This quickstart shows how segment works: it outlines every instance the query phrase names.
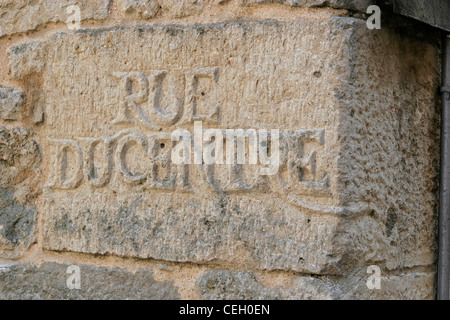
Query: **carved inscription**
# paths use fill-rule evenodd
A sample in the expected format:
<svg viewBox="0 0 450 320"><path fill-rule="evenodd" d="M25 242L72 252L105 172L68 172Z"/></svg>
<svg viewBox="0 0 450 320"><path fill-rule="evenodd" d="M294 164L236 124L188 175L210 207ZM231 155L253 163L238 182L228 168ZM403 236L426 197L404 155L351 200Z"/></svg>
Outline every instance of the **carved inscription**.
<svg viewBox="0 0 450 320"><path fill-rule="evenodd" d="M213 190L231 192L245 191L276 192L282 190L300 195L325 196L330 196L327 176L317 176L315 154L323 150L323 129L308 130L282 131L280 143L280 159L279 172L269 176L257 175L252 183L246 185L244 178L247 167L252 165L240 160L236 151L231 157L235 158L234 164L174 164L171 159L171 155L176 145L177 141L172 141L170 133L147 133L143 134L132 130L124 130L111 137L95 138L82 138L75 140L61 140L53 139L49 140L54 156L52 170L47 186L53 189L76 189L83 183L87 183L96 188L102 188L107 186L113 174L119 174L123 183L131 185L147 184L151 189L176 191L179 185L184 191L195 192L189 181L202 179L206 186ZM137 173L130 170L127 161L127 155L137 149L144 153L151 164L147 172ZM217 166L227 171L227 181L221 185L215 180ZM240 148L239 144L249 145L252 134L240 140L236 140L232 143ZM303 157L303 150L307 144L314 149L307 155ZM104 165L100 170L94 159L99 159ZM70 157L74 167L69 171L68 162ZM265 184L271 188L260 188L261 184ZM207 130L203 130L203 137L207 137ZM227 146L227 141L224 137L223 144ZM160 174L163 167L166 173ZM225 137L227 130L222 130Z"/></svg>
<svg viewBox="0 0 450 320"><path fill-rule="evenodd" d="M272 141L270 133L258 132L254 129L201 129L197 133L195 128L192 140L188 131L184 142L189 159L194 158L194 163L174 164L172 155L180 139L172 139L173 133L160 131L176 124L185 125L196 123L203 125L220 124L221 115L221 106L218 98L219 94L218 80L220 72L218 67L180 71L156 70L147 75L140 71L124 72L113 72L113 76L117 81L118 98L121 96L119 112L110 125L113 127L119 125L134 128L123 130L112 136L106 137L79 138L74 140L62 139L49 139L54 155L52 170L47 186L53 189L76 189L83 183L87 183L96 189L106 187L114 174L119 174L122 183L132 186L144 184L153 190L196 192L190 181L204 181L200 185L215 191L226 192L266 192L324 197L330 196L329 183L327 173L319 175L317 168L317 153L323 151L325 140L325 129L284 130L277 136L276 147L280 155L276 168L267 169L269 162L262 155ZM145 156L150 164L146 171L135 173L130 168L127 157L136 150L140 150ZM196 152L196 142L202 145L207 141L217 155L211 159ZM251 173L247 169L258 164L258 157L263 167L257 169L250 182L245 181ZM223 150L219 158L216 153L226 147L227 164L223 159ZM69 170L67 157L72 157L73 169ZM100 170L94 159L99 159L103 166ZM249 155L249 159L245 159L247 145ZM272 171L269 175L263 171ZM217 175L222 175L221 179L217 179Z"/></svg>
<svg viewBox="0 0 450 320"><path fill-rule="evenodd" d="M220 113L221 107L217 95L218 89L217 85L219 69L215 68L204 68L186 71L176 70L172 71L164 70L153 71L149 76L139 71L127 72L117 72L113 74L119 83L121 95L126 97L121 103L120 112L112 124L131 124L136 123L144 129L160 131L163 127L172 125L179 121L183 114L182 124L200 120L209 123L220 123ZM210 110L203 115L201 110Z"/></svg>
<svg viewBox="0 0 450 320"><path fill-rule="evenodd" d="M339 103L335 98L342 77L341 48L351 28L338 33L331 33L335 28L315 19L285 22L255 22L229 23L207 26L133 26L52 34L47 38L10 50L11 72L17 79L32 75L37 78L36 97L29 102L42 107L38 123L41 127L46 186L42 194L42 245L45 250L68 251L197 263L226 261L266 270L292 270L309 273L329 272L338 275L339 254L335 250L342 216L362 212L364 208L342 205L339 179L344 175L339 168L342 134L339 130L341 116ZM311 29L317 34L311 47ZM317 59L316 52L322 52L324 59Z"/></svg>

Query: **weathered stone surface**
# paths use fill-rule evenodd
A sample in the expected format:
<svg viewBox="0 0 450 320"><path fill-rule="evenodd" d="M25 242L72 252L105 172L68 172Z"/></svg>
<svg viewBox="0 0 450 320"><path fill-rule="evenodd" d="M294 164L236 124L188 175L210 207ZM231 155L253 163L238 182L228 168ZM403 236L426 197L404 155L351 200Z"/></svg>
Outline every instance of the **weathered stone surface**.
<svg viewBox="0 0 450 320"><path fill-rule="evenodd" d="M11 68L11 75L13 78L23 80L27 77L33 74L37 74L42 73L45 69L45 62L46 48L42 42L35 41L33 42L29 42L19 46L12 48L9 61Z"/></svg>
<svg viewBox="0 0 450 320"><path fill-rule="evenodd" d="M0 122L9 127L11 119L35 131L0 127L0 257L34 262L37 256L87 257L70 252L90 253L88 261L105 261L118 266L132 260L98 255L155 259L157 279L174 279L184 297L210 299L424 299L433 298L439 142L438 92L439 82L439 33L391 21L380 30L368 30L366 21L342 16L360 17L374 1L323 0L127 0L90 2L80 1L82 20L105 20L105 24L91 21L92 29L69 30L62 24L50 26L56 33L41 30L47 22L66 22L66 8L76 1L53 1L50 13L39 13L49 4L45 1L0 2L0 48L8 48L9 72L0 67L0 78L23 91L0 87ZM51 263L37 266L19 265L0 267L0 298L71 299L180 298L173 282L155 281L149 269L135 274L122 270L82 266L82 290L67 290L67 266ZM189 165L175 165L169 156L176 146L170 134L179 128L193 133L200 120L203 134L209 129L281 129L281 164L274 175L261 174L262 165L210 165L204 161ZM381 290L371 290L366 286L368 265L378 265L382 271ZM247 21L271 16L263 8L280 14L280 21ZM30 36L5 37L1 35L38 30ZM210 25L197 25L196 14L203 21L229 21ZM153 263L132 259L137 268ZM347 9L354 12L335 11L340 17L331 17L332 9ZM272 150L277 145L271 140L265 145ZM183 26L166 25L178 19ZM222 16L217 6L230 10ZM328 8L308 10L301 7Z"/></svg>
<svg viewBox="0 0 450 320"><path fill-rule="evenodd" d="M32 188L36 182L39 171L39 167L41 162L41 156L39 147L37 143L33 138L32 134L28 130L21 128L8 129L4 127L0 127L0 188L9 189L16 191L23 185Z"/></svg>
<svg viewBox="0 0 450 320"><path fill-rule="evenodd" d="M141 18L148 19L154 17L158 12L162 8L156 0L121 0L122 4L122 10L128 14L132 14L136 18Z"/></svg>
<svg viewBox="0 0 450 320"><path fill-rule="evenodd" d="M339 161L342 175L339 181L342 198L349 202L360 202L372 204L373 213L353 220L341 229L349 236L348 242L355 251L354 262L373 261L385 263L388 269L393 270L403 267L426 266L432 265L435 261L437 192L438 188L439 122L438 111L439 99L436 95L441 82L437 76L440 72L439 55L435 45L439 38L438 32L424 35L433 41L426 42L422 38L394 32L386 29L374 33L359 29L354 34L354 43L348 46L347 56L354 57L347 71L349 81L334 94L341 97L341 113L340 134L344 140ZM388 48L396 47L395 53Z"/></svg>
<svg viewBox="0 0 450 320"><path fill-rule="evenodd" d="M432 272L413 272L405 271L395 275L390 275L382 276L380 280L380 289L368 290L367 283L368 275L363 273L361 274L353 274L347 278L347 283L342 287L340 299L353 300L432 300L435 296L435 279L436 275Z"/></svg>
<svg viewBox="0 0 450 320"><path fill-rule="evenodd" d="M24 204L20 204L15 201L13 192L4 189L0 189L0 256L11 258L15 258L21 250L27 249L35 241L36 221L37 213L35 207L28 206Z"/></svg>
<svg viewBox="0 0 450 320"><path fill-rule="evenodd" d="M44 191L44 248L52 250L65 250L177 261L203 262L217 260L229 260L265 269L290 269L315 273L336 272L341 249L333 245L341 215L364 213L365 206L341 207L333 194L336 181L338 151L336 130L337 110L328 92L340 82L339 66L343 64L339 50L356 21L335 19L328 22L301 20L290 23L234 23L197 27L165 27L119 28L56 34L45 43L25 45L10 50L11 74L19 77L29 73L26 62L30 55L46 57L40 61L31 60L30 70L36 70L36 65L46 65L42 88L46 99L45 146L56 158L47 157L45 166L49 167L48 186ZM132 181L136 175L124 173L123 160L103 161L116 154L120 144L131 137L142 137L166 150L172 147L167 135L155 133L148 121L141 117L134 120L119 119L126 93L115 77L138 71L148 76L153 87L157 70L167 70L167 78L162 83L161 108L173 99L165 88L174 88L177 104L170 104L165 113L182 111L175 121L155 120L168 133L180 126L191 129L193 119L204 119L205 126L227 128L281 128L293 146L289 157L294 159L299 153L316 155L315 169L300 178L286 164L278 176L259 180L252 186L251 175L244 180L248 187L234 181L226 183L229 168L219 168L215 175L205 174L206 167L192 165L186 185L177 176L175 185L151 173L151 163L137 148L125 158L127 170L147 172L142 183ZM83 163L90 151L80 151L99 137L113 136L113 152L101 142L95 149L95 167ZM321 37L313 44L306 41L313 30ZM327 61L314 61L313 56L322 51ZM85 111L76 114L68 106L81 106ZM289 111L293 107L304 110L293 116ZM173 176L175 168L168 166L168 174ZM169 48L164 55L160 55L160 48ZM62 154L57 149L67 142ZM278 111L268 112L266 104ZM295 131L299 138L289 138ZM193 99L197 100L195 111L192 104ZM109 64L116 61L113 71ZM301 101L312 101L310 106Z"/></svg>
<svg viewBox="0 0 450 320"><path fill-rule="evenodd" d="M346 9L366 13L369 6L377 4L377 0L330 0L329 3L332 8L341 9Z"/></svg>
<svg viewBox="0 0 450 320"><path fill-rule="evenodd" d="M159 3L163 10L167 10L169 13L175 17L180 18L188 16L199 13L203 10L205 5L208 3L213 3L218 1L212 0L159 0Z"/></svg>
<svg viewBox="0 0 450 320"><path fill-rule="evenodd" d="M43 299L60 300L115 300L119 299L146 300L171 300L180 298L177 287L170 281L163 281L159 282L154 280L152 270L141 270L133 273L117 268L111 269L84 265L80 267L80 289L68 289L67 282L69 277L68 270L69 265L50 262L38 266L26 265L10 265L0 266L0 299L21 300L39 300Z"/></svg>
<svg viewBox="0 0 450 320"><path fill-rule="evenodd" d="M327 300L335 298L333 288L321 280L311 277L303 277L297 276L293 277L291 286L289 288L277 287L267 287L260 283L252 272L234 272L222 270L224 271L208 271L199 278L198 283L199 291L203 299L212 300L308 300L312 299Z"/></svg>
<svg viewBox="0 0 450 320"><path fill-rule="evenodd" d="M22 90L13 89L5 87L0 87L0 117L4 120L20 120L21 113L24 100L24 96Z"/></svg>
<svg viewBox="0 0 450 320"><path fill-rule="evenodd" d="M155 17L158 12L174 18L182 18L200 14L208 8L215 6L219 6L233 2L230 0L121 0L123 11L137 19L143 18L148 19ZM273 3L302 8L309 8L330 7L336 9L345 9L365 13L370 5L378 3L376 0L233 0L239 5L244 6L248 6L269 3Z"/></svg>
<svg viewBox="0 0 450 320"><path fill-rule="evenodd" d="M115 28L54 34L47 41L26 43L9 50L11 75L20 80L44 66L41 89L46 100L45 147L50 152L44 164L48 168L47 185L43 194L43 247L49 250L110 254L183 262L227 261L267 270L290 270L319 274L341 274L368 261L384 261L389 269L431 265L434 260L434 228L436 141L433 133L437 127L435 113L429 106L436 104L437 70L437 50L427 43L386 30L375 32L368 30L364 21L351 18L311 19L304 18L289 22L244 22L191 27L147 27ZM250 168L209 167L205 165L173 166L167 156L171 150L170 132L177 128L193 129L195 119L204 121L204 128L282 129L282 163L276 175L253 180ZM74 113L74 107L84 111Z"/></svg>
<svg viewBox="0 0 450 320"><path fill-rule="evenodd" d="M0 257L9 258L17 258L35 242L37 211L35 207L30 201L36 194L36 186L39 176L40 154L38 146L28 131L20 128L8 129L0 126Z"/></svg>
<svg viewBox="0 0 450 320"><path fill-rule="evenodd" d="M434 280L435 274L431 272L402 272L397 275L382 275L380 279L380 289L375 288L369 289L367 285L369 275L364 272L366 268L361 268L361 272L353 273L343 278L335 278L299 276L292 276L288 284L279 285L270 287L263 285L252 272L246 272L218 271L212 270L205 273L198 279L197 286L202 299L233 300L348 300L383 300L387 299L396 300L429 300L434 298Z"/></svg>
<svg viewBox="0 0 450 320"><path fill-rule="evenodd" d="M19 0L0 0L0 38L3 36L33 30L49 22L67 22L72 12L66 12L70 5L75 5L79 6L81 15L80 14L81 21L88 20L102 20L107 17L111 0Z"/></svg>
<svg viewBox="0 0 450 320"><path fill-rule="evenodd" d="M345 9L362 12L366 12L368 7L373 4L376 4L376 0L240 0L242 4L247 5L255 3L278 3L285 4L297 7L323 7L328 6L337 9Z"/></svg>

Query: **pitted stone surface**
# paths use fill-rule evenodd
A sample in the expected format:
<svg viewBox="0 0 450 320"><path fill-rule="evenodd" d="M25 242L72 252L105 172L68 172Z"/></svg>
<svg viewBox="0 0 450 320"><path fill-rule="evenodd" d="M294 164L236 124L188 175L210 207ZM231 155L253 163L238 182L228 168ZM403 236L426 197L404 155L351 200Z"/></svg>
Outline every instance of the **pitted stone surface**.
<svg viewBox="0 0 450 320"><path fill-rule="evenodd" d="M82 265L80 269L80 288L70 288L67 284L70 280L71 273L68 265L50 262L38 266L18 264L20 265L0 266L0 299L17 300L113 300L121 299L138 300L174 300L180 298L177 287L170 281L156 281L153 277L153 271L144 269L133 273L117 268L106 268Z"/></svg>
<svg viewBox="0 0 450 320"><path fill-rule="evenodd" d="M14 199L14 195L11 191L0 189L0 256L11 258L15 257L20 249L27 249L35 240L36 217L37 213L35 208L24 204L17 203Z"/></svg>
<svg viewBox="0 0 450 320"><path fill-rule="evenodd" d="M271 0L131 0L80 2L88 29L72 31L57 23L45 31L40 27L50 22L64 22L67 6L76 2L52 2L57 13L51 19L47 13L28 23L23 16L35 17L42 9L46 1L0 2L0 16L10 23L5 34L23 33L14 37L0 37L0 46L8 56L9 72L0 66L3 84L24 90L0 88L0 156L0 258L34 261L37 256L104 261L118 266L132 261L141 266L156 258L156 279L174 279L183 297L211 299L428 299L433 298L439 153L439 35L406 21L396 28L395 18L378 30L369 30L364 20L344 16L362 17L371 1ZM72 299L179 298L178 289L169 281L156 281L148 269L134 274L119 269L83 267L85 291L66 291L66 264L0 266L0 298ZM211 165L204 162L176 166L169 156L178 143L170 137L177 128L194 134L200 122L202 135L209 129L231 129L280 130L281 164L272 176L260 173L268 169L260 165ZM366 270L371 264L381 268L381 290L369 290ZM40 282L54 275L49 289L42 290ZM227 20L216 24L193 25L198 22ZM273 20L257 21L263 17L272 17L265 9L274 11ZM272 150L276 145L271 138L265 146ZM218 8L230 9L223 17Z"/></svg>
<svg viewBox="0 0 450 320"><path fill-rule="evenodd" d="M354 11L364 12L365 13L370 5L376 4L376 0L240 0L242 4L247 5L251 4L264 3L279 3L288 5L296 7L323 7L328 6L337 9L346 9Z"/></svg>
<svg viewBox="0 0 450 320"><path fill-rule="evenodd" d="M32 199L37 193L36 187L39 177L39 166L41 162L41 157L39 148L29 131L20 128L8 129L4 127L0 127L0 257L13 259L18 257L36 241L36 233L37 211Z"/></svg>
<svg viewBox="0 0 450 320"><path fill-rule="evenodd" d="M433 300L435 297L435 280L436 274L433 272L415 272L403 271L393 275L386 275L382 273L380 280L380 288L369 290L367 284L369 274L362 272L358 274L353 274L347 278L347 282L341 289L341 295L340 299L353 300Z"/></svg>
<svg viewBox="0 0 450 320"><path fill-rule="evenodd" d="M336 298L333 287L319 279L311 277L293 277L292 282L290 287L267 287L260 283L252 272L234 272L222 270L223 271L209 271L202 275L197 282L201 297L208 300L305 300L315 299L320 300L328 300Z"/></svg>
<svg viewBox="0 0 450 320"><path fill-rule="evenodd" d="M14 190L14 192L18 191L21 187L28 188L28 197L24 197L24 200L28 200L34 193L32 190L36 185L39 176L41 160L41 155L39 146L30 131L25 129L16 127L11 129L4 127L0 127L0 188Z"/></svg>
<svg viewBox="0 0 450 320"><path fill-rule="evenodd" d="M337 183L337 110L328 92L340 84L339 66L343 64L339 49L347 40L356 21L340 19L324 22L303 19L290 23L263 22L232 23L195 27L148 27L87 30L69 34L59 33L42 43L32 42L10 50L11 73L19 78L44 65L42 90L47 101L45 119L46 145L52 155L45 164L50 170L45 190L44 247L49 250L86 252L168 260L200 262L230 260L264 269L279 269L314 272L336 272L340 249L333 246L340 215L365 213L366 207L340 207L334 187ZM152 164L138 146L122 149L130 141L140 141L159 154L170 151L170 132L179 127L191 129L195 119L203 120L204 128L280 129L291 148L288 158L305 157L302 178L286 164L278 175L252 180L252 170L247 171L245 180L229 180L230 168L217 166L214 174L203 166L192 166L186 171L163 164L158 168L160 176L153 173ZM129 107L130 117L122 112L127 93L122 84L127 77L143 78L141 91L147 92L145 81L149 81L149 99ZM308 42L311 30L322 30L315 44ZM311 59L319 52L327 57L325 62ZM125 160L117 157L117 149L127 153ZM73 108L84 108L82 113L73 113ZM137 170L145 174L137 181ZM175 115L172 121L165 119L170 114ZM104 144L108 135L112 144ZM117 61L112 69L109 61ZM293 114L288 110L303 110Z"/></svg>
<svg viewBox="0 0 450 320"><path fill-rule="evenodd" d="M158 12L161 8L161 7L156 0L121 0L122 9L125 13L134 15L136 19L142 18L147 19L154 17Z"/></svg>
<svg viewBox="0 0 450 320"><path fill-rule="evenodd" d="M74 11L69 8L74 5L78 6L80 14L80 22L89 21L102 21L108 17L111 9L111 0L40 0L36 1L28 0L0 0L0 37L35 30L49 23L61 23L72 24ZM169 18L183 18L198 15L213 6L221 6L230 2L234 1L243 6L256 5L264 3L270 3L283 4L287 6L306 8L329 7L336 9L345 9L365 13L370 4L376 4L376 0L119 0L118 5L121 11L137 20L141 19L145 20L155 18L157 14L163 14Z"/></svg>

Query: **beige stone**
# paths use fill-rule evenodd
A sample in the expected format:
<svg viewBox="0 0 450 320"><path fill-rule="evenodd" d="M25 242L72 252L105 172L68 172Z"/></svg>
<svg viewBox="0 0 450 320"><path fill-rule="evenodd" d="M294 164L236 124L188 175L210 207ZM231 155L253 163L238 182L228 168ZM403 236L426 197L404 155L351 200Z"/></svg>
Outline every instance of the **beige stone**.
<svg viewBox="0 0 450 320"><path fill-rule="evenodd" d="M8 129L4 127L0 127L0 258L17 258L23 254L36 240L37 218L37 211L35 205L31 201L36 195L36 185L39 178L39 166L41 162L41 157L38 145L29 131L20 128Z"/></svg>
<svg viewBox="0 0 450 320"><path fill-rule="evenodd" d="M364 214L368 209L358 203L351 207L341 207L336 191L338 150L337 131L338 110L329 95L329 89L340 85L341 47L350 33L345 31L336 34L331 30L345 28L350 31L357 21L341 19L324 22L303 19L292 23L233 23L191 28L163 27L150 28L146 27L92 31L53 35L46 43L32 44L10 49L11 73L19 78L29 73L25 61L32 61L29 69L36 70L35 65L46 65L42 88L47 101L44 148L50 152L45 165L49 169L44 196L44 248L52 250L65 250L177 261L207 262L217 260L236 261L264 269L279 269L318 273L337 273L341 248L334 246L336 231L343 215ZM194 119L203 119L205 127L271 129L283 129L290 164L283 165L279 175L252 181L250 170L243 186L235 176L228 182L231 167L217 167L217 173L208 173L209 168L194 165L183 170L167 163L161 163L167 170L152 163L137 146L122 161L119 154L130 141L144 141L154 155L170 152L170 132L179 127L191 128ZM157 97L149 99L138 109L130 109L130 118L121 111L126 92L119 78L131 72L148 79L151 87L156 86L158 74L163 72L162 91L149 91ZM303 153L305 164L297 164L297 169L290 168L297 154ZM313 44L306 41L313 30L319 30L320 39ZM327 57L327 61L312 60L319 52ZM172 112L177 116L168 123L163 117ZM295 170L303 170L304 178L296 177ZM72 108L83 108L84 112L74 113ZM41 60L30 59L29 55L46 58ZM174 88L175 98L165 88ZM292 117L290 110L302 110ZM110 69L110 61L116 61L114 69ZM153 101L159 104L150 109ZM110 137L111 143L101 137Z"/></svg>
<svg viewBox="0 0 450 320"><path fill-rule="evenodd" d="M33 30L41 26L51 22L61 22L65 23L69 20L74 11L68 12L67 11L71 5L77 5L80 10L80 21L91 20L102 20L107 17L111 0L40 0L36 1L30 0L0 0L0 37Z"/></svg>
<svg viewBox="0 0 450 320"><path fill-rule="evenodd" d="M16 120L20 120L24 99L23 91L4 87L0 87L0 115L3 120L10 120L14 121Z"/></svg>
<svg viewBox="0 0 450 320"><path fill-rule="evenodd" d="M354 11L364 12L365 13L370 5L376 4L376 0L240 0L243 5L247 5L263 3L279 3L288 5L296 7L311 7L309 8L318 7L322 7L329 6L336 9L346 9Z"/></svg>
<svg viewBox="0 0 450 320"><path fill-rule="evenodd" d="M46 11L47 1L0 2L0 27L9 37L0 37L0 58L8 69L0 67L0 112L0 258L9 260L0 270L0 298L71 299L125 298L258 299L428 299L434 298L439 138L439 34L406 21L390 21L380 30L368 30L362 14L371 1L280 1L123 0L117 1L76 2L82 7L82 30L72 30L65 26L65 9L75 1L52 2L52 11ZM170 135L179 128L193 133L201 121L203 135L209 129L280 130L281 163L272 176L261 173L268 169L264 165L195 163L188 165L175 164L170 157L177 144ZM75 262L88 276L87 292L65 292L66 267ZM370 289L367 284L370 267L380 268L381 289ZM38 289L41 280L54 275L49 292ZM277 148L272 137L258 147ZM31 286L17 285L17 278ZM47 31L40 27L54 23ZM130 284L125 291L120 283Z"/></svg>
<svg viewBox="0 0 450 320"><path fill-rule="evenodd" d="M167 10L172 15L177 18L180 18L188 16L199 13L203 10L205 4L209 3L213 3L214 0L159 0L160 5L163 10Z"/></svg>
<svg viewBox="0 0 450 320"><path fill-rule="evenodd" d="M197 281L199 291L203 299L212 300L291 300L329 300L337 298L336 292L333 285L319 279L311 277L293 276L291 282L290 286L285 286L267 287L260 283L252 272L233 272L223 270L219 271L209 271L203 274Z"/></svg>
<svg viewBox="0 0 450 320"><path fill-rule="evenodd" d="M45 162L48 173L44 190L44 249L120 255L183 262L231 261L269 270L289 270L319 274L340 274L367 260L385 260L391 270L403 265L411 267L433 264L433 221L434 195L429 187L435 177L432 155L421 152L410 158L411 142L420 146L417 150L431 150L436 142L428 133L434 126L433 110L428 107L436 98L429 88L436 85L436 53L430 45L406 58L393 55L380 58L376 53L395 40L414 46L414 42L385 30L372 39L379 47L368 46L371 34L362 21L351 18L333 18L328 21L301 19L288 23L266 22L229 23L195 27L150 27L120 28L56 34L44 42L24 44L10 50L11 74L20 80L25 75L44 69L42 87L47 103L44 149L48 152ZM230 175L233 168L216 166L213 172L204 165L178 166L170 165L170 132L177 128L191 129L194 119L203 119L205 128L277 128L283 131L282 163L278 175L253 179ZM408 88L389 68L400 68L400 75L409 73L412 65L419 69L409 76L421 76ZM413 113L403 109L411 97L411 91L421 98ZM428 65L416 66L414 54L427 57ZM403 162L405 172L394 182L395 172ZM389 95L399 104L384 103ZM415 167L406 165L407 161L415 161Z"/></svg>
<svg viewBox="0 0 450 320"><path fill-rule="evenodd" d="M349 280L342 290L342 294L341 299L375 300L433 300L435 292L435 273L431 272L410 272L406 271L393 275L385 275L380 278L380 288L370 289L367 286L368 275L366 274L353 275L347 279Z"/></svg>
<svg viewBox="0 0 450 320"><path fill-rule="evenodd" d="M79 288L69 288L68 283L72 283L69 278L73 274L69 268L73 265L49 262L41 265L19 264L0 264L0 299L17 300L115 300L126 298L132 300L174 300L180 298L177 287L170 281L159 282L154 279L152 270L145 269L134 273L117 268L105 268L86 265L74 266L79 268L80 281Z"/></svg>

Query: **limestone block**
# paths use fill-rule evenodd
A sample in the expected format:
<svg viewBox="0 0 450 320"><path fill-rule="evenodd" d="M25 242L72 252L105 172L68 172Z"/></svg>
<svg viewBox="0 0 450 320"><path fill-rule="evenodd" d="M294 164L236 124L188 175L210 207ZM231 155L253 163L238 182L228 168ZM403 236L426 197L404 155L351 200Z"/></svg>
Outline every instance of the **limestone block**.
<svg viewBox="0 0 450 320"><path fill-rule="evenodd" d="M163 10L167 10L169 13L175 17L180 18L191 15L196 14L201 12L206 4L214 1L208 0L159 0L160 5Z"/></svg>
<svg viewBox="0 0 450 320"><path fill-rule="evenodd" d="M247 5L261 3L279 3L297 7L323 7L328 6L337 9L346 9L365 13L370 5L376 4L378 2L375 0L240 0L242 5Z"/></svg>
<svg viewBox="0 0 450 320"><path fill-rule="evenodd" d="M367 286L368 274L354 274L347 279L349 280L342 290L342 294L340 299L363 300L433 300L435 297L435 279L436 275L432 272L415 272L403 271L396 274L386 275L382 275L379 288L369 289Z"/></svg>
<svg viewBox="0 0 450 320"><path fill-rule="evenodd" d="M11 258L15 258L20 250L28 249L35 240L36 222L37 211L34 207L17 203L14 199L14 194L8 190L0 189L0 256Z"/></svg>
<svg viewBox="0 0 450 320"><path fill-rule="evenodd" d="M32 0L0 0L0 37L33 30L47 23L54 22L61 22L66 23L70 18L74 11L69 10L70 6L74 5L78 6L80 14L80 21L91 20L103 20L109 15L109 8L111 0L40 0L36 1Z"/></svg>
<svg viewBox="0 0 450 320"><path fill-rule="evenodd" d="M0 188L13 190L17 191L22 184L32 186L39 174L39 167L41 163L41 155L39 147L31 132L25 129L16 127L11 129L0 127Z"/></svg>
<svg viewBox="0 0 450 320"><path fill-rule="evenodd" d="M379 31L368 30L365 21L346 17L319 19L312 17L289 21L233 22L199 26L162 26L122 27L57 33L42 41L25 43L9 50L11 75L21 82L28 75L38 73L42 79L41 91L45 99L45 120L42 127L46 184L42 196L43 249L200 263L225 261L252 269L296 271L311 274L341 275L369 261L380 261L389 269L430 265L434 262L436 155L436 113L430 106L436 105L438 80L438 51L432 44L386 29ZM202 125L201 133L208 129L280 129L280 163L275 174L262 175L260 167L247 164L215 165L203 163L176 166L169 157L176 146L170 135L178 128L193 133L199 121Z"/></svg>
<svg viewBox="0 0 450 320"><path fill-rule="evenodd" d="M24 99L23 93L21 90L13 89L5 87L0 87L0 117L4 120L20 120Z"/></svg>
<svg viewBox="0 0 450 320"><path fill-rule="evenodd" d="M69 277L75 274L70 265L52 262L48 262L38 266L24 264L0 265L0 299L17 300L113 300L121 299L140 300L172 300L180 298L177 287L170 281L156 281L153 276L153 271L146 269L133 273L117 268L107 268L84 265L77 266L79 270L80 280L78 288L73 285L77 283Z"/></svg>
<svg viewBox="0 0 450 320"><path fill-rule="evenodd" d="M148 19L154 17L161 8L159 4L156 0L121 0L122 10L128 14L133 14L137 18L143 18Z"/></svg>
<svg viewBox="0 0 450 320"><path fill-rule="evenodd" d="M376 5L378 1L374 0L330 0L329 2L331 7L333 8L340 9L346 9L365 13L367 12L367 8L371 5Z"/></svg>
<svg viewBox="0 0 450 320"><path fill-rule="evenodd" d="M40 152L37 144L27 130L16 128L10 130L0 126L0 257L13 259L18 257L36 241L36 232L37 210L35 206L30 200L35 195L36 189L36 182L39 176Z"/></svg>

